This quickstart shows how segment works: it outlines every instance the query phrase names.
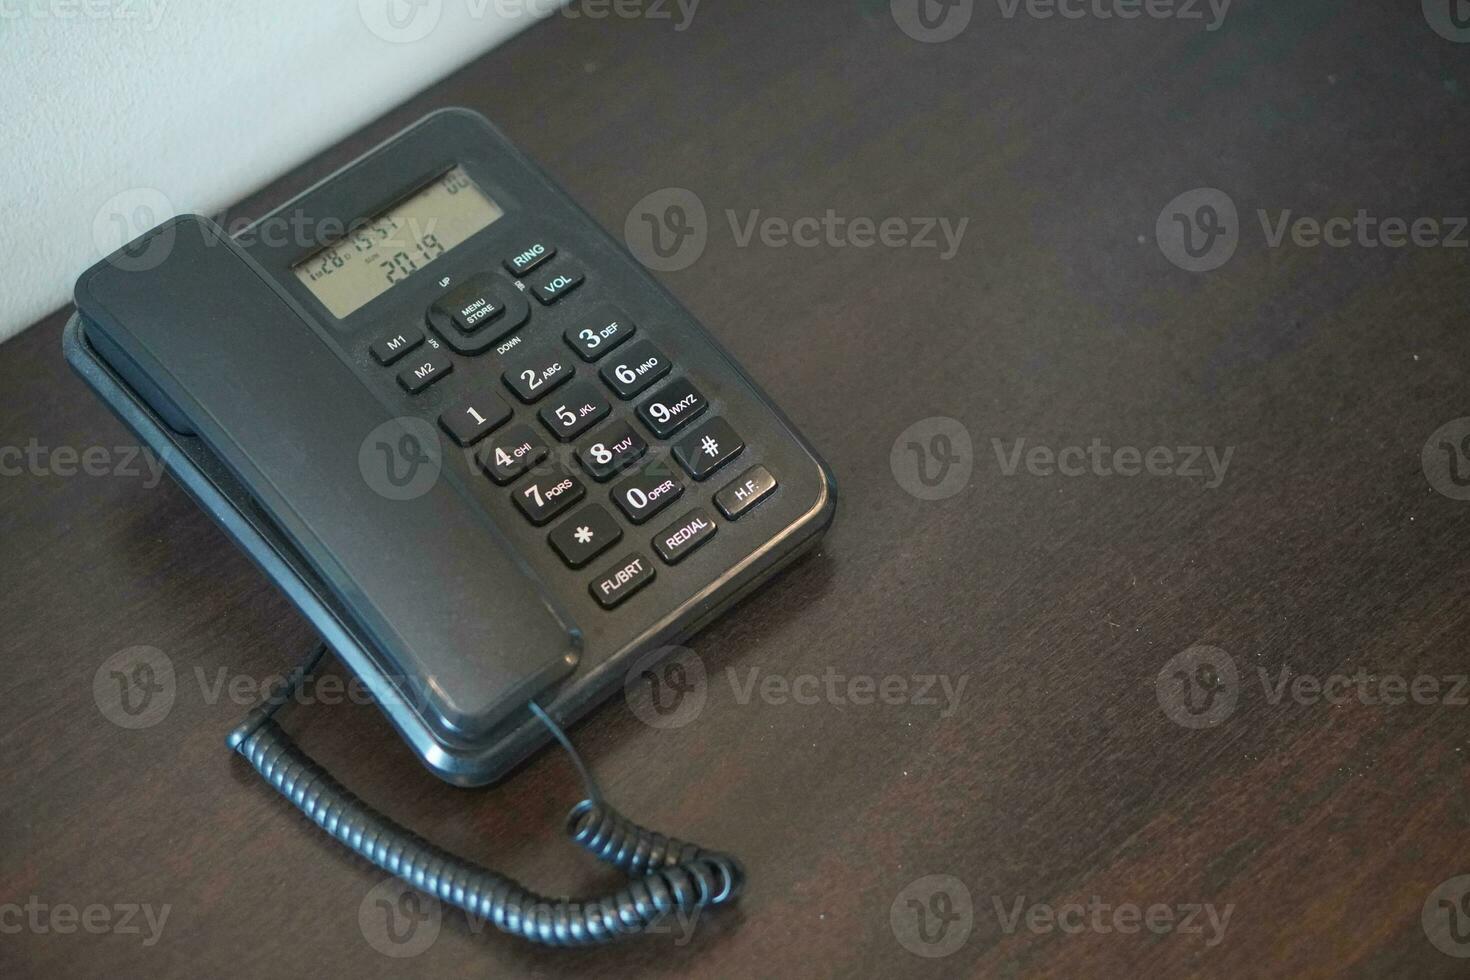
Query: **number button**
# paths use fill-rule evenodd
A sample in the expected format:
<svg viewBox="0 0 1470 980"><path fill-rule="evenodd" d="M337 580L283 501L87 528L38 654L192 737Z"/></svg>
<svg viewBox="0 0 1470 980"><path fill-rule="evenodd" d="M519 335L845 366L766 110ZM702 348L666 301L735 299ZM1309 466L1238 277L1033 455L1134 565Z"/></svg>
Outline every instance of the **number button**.
<svg viewBox="0 0 1470 980"><path fill-rule="evenodd" d="M485 391L455 405L442 413L439 420L441 425L461 447L469 447L511 418L512 410L497 393Z"/></svg>
<svg viewBox="0 0 1470 980"><path fill-rule="evenodd" d="M580 271L568 268L549 273L543 272L531 287L531 291L543 305L549 305L558 301L582 284L585 280L585 275Z"/></svg>
<svg viewBox="0 0 1470 980"><path fill-rule="evenodd" d="M657 437L666 438L707 409L708 403L702 394L684 377L668 385L638 407L638 415Z"/></svg>
<svg viewBox="0 0 1470 980"><path fill-rule="evenodd" d="M601 306L584 321L568 329L564 335L566 340L584 361L593 362L610 352L614 347L630 338L636 331L636 326L619 307L609 304Z"/></svg>
<svg viewBox="0 0 1470 980"><path fill-rule="evenodd" d="M549 404L538 413L544 424L563 442L573 439L607 416L611 410L611 405L591 383L583 381L569 386L555 404Z"/></svg>
<svg viewBox="0 0 1470 980"><path fill-rule="evenodd" d="M411 394L417 394L441 379L452 371L454 365L445 352L437 350L417 363L413 363L398 374L398 380L401 386Z"/></svg>
<svg viewBox="0 0 1470 980"><path fill-rule="evenodd" d="M648 444L627 422L616 422L597 433L593 442L577 452L578 459L585 470L598 482L604 482L642 457L647 452Z"/></svg>
<svg viewBox="0 0 1470 980"><path fill-rule="evenodd" d="M712 418L698 426L674 446L674 456L695 480L704 480L743 451L744 442L728 423L720 418Z"/></svg>
<svg viewBox="0 0 1470 980"><path fill-rule="evenodd" d="M684 486L671 476L657 475L648 470L618 484L612 491L613 500L629 519L636 524L642 524L679 498L684 491Z"/></svg>
<svg viewBox="0 0 1470 980"><path fill-rule="evenodd" d="M623 533L615 519L600 505L592 504L580 510L548 534L549 543L571 568L581 568L598 555L622 539Z"/></svg>
<svg viewBox="0 0 1470 980"><path fill-rule="evenodd" d="M536 478L512 493L517 505L529 520L537 526L543 525L585 496L585 486L576 478L561 469L548 476Z"/></svg>
<svg viewBox="0 0 1470 980"><path fill-rule="evenodd" d="M646 389L670 372L671 362L650 343L644 339L626 348L615 360L607 363L601 370L601 378L623 399L630 399Z"/></svg>
<svg viewBox="0 0 1470 980"><path fill-rule="evenodd" d="M504 373L503 380L523 402L532 404L572 377L574 372L568 360L553 353L523 359Z"/></svg>
<svg viewBox="0 0 1470 980"><path fill-rule="evenodd" d="M546 458L549 453L548 448L530 427L525 425L517 425L506 430L486 445L477 455L477 462L497 484L506 485Z"/></svg>

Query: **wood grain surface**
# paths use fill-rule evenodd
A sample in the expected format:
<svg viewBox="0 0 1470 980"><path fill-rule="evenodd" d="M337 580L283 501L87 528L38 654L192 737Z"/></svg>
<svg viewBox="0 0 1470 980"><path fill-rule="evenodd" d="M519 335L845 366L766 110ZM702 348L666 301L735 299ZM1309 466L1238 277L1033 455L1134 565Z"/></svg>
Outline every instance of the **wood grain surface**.
<svg viewBox="0 0 1470 980"><path fill-rule="evenodd" d="M686 188L705 206L703 254L687 268L660 274L828 458L841 486L840 512L822 548L690 643L704 671L703 706L679 728L646 725L645 692L612 701L572 732L613 800L641 821L741 855L751 883L739 909L606 950L540 951L429 905L393 902L381 875L308 825L223 746L254 686L294 664L312 640L301 619L176 486L126 464L135 442L68 371L58 350L64 310L0 348L0 975L16 977L558 976L1457 976L1470 948L1470 808L1466 643L1470 505L1460 490L1470 415L1466 190L1470 185L1470 47L1436 34L1419 4L1238 1L1219 24L1176 16L1035 16L1052 8L979 2L965 31L938 44L909 37L887 2L710 3L693 15L553 16L242 203L232 215L259 215L432 108L464 104L488 114L615 234L655 191ZM373 707L321 687L317 703L290 707L284 723L348 785L424 836L549 891L586 892L613 881L561 837L561 820L580 788L565 756L544 751L501 787L458 791L424 772ZM136 645L162 651L176 680L168 714L147 728L121 727L106 663ZM1361 226L1314 245L1309 224L1362 213ZM1170 231L1194 222L1194 244L1211 271L1192 272Z"/></svg>

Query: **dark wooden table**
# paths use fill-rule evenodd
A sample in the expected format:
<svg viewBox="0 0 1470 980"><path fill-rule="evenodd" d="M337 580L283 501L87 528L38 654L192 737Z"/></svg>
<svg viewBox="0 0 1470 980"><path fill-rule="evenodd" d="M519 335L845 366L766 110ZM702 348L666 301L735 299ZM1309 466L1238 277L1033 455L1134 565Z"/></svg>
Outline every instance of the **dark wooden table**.
<svg viewBox="0 0 1470 980"><path fill-rule="evenodd" d="M1470 47L1439 37L1416 5L1240 2L1213 32L1204 20L1043 18L979 3L966 31L942 44L914 40L881 0L842 3L708 4L690 22L552 17L241 204L237 214L258 215L431 108L461 103L489 114L614 231L649 193L688 188L709 216L703 255L664 278L825 453L841 482L840 514L821 550L690 643L706 673L703 710L683 727L653 729L620 697L573 732L613 799L641 820L742 855L751 885L737 912L605 951L543 952L426 905L380 905L382 876L311 828L222 745L252 687L296 662L311 638L294 611L171 482L127 473L130 437L70 374L58 353L63 310L0 348L0 645L0 973L9 976L495 976L570 972L718 976L1463 975L1470 866L1470 708L1466 704L1470 510L1460 488L1470 413L1466 188L1470 186ZM286 724L351 786L427 837L549 890L586 891L609 882L559 831L579 787L564 755L545 751L500 788L457 791L422 770L373 708L321 690L319 704L291 707ZM114 724L106 662L136 645L158 648L176 671L170 711L149 728ZM1282 219L1352 217L1371 217L1315 246L1308 225L1272 242ZM956 253L926 225L967 223ZM782 243L780 219L807 244Z"/></svg>

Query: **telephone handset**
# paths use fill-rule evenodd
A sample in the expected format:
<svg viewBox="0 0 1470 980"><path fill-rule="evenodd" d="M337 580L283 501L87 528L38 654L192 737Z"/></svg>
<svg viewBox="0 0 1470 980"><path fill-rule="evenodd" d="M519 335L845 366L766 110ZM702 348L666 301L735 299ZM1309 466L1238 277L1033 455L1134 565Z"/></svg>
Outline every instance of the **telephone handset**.
<svg viewBox="0 0 1470 980"><path fill-rule="evenodd" d="M676 301L622 248L483 118L458 108L432 114L232 237L207 218L182 215L152 230L81 275L63 344L69 361L111 408L163 458L176 478L276 582L368 689L430 770L460 786L491 783L620 686L632 663L689 635L818 541L834 514L834 488L826 466L784 417ZM606 810L583 810L588 847L641 830ZM668 858L701 875L697 848Z"/></svg>

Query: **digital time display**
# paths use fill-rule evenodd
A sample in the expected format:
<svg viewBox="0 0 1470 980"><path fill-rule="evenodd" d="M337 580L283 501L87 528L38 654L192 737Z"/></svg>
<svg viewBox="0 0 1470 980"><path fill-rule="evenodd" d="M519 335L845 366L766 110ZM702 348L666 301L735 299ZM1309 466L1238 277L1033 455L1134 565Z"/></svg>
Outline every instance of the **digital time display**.
<svg viewBox="0 0 1470 980"><path fill-rule="evenodd" d="M483 192L458 165L423 188L365 222L354 225L345 237L292 267L298 279L339 319L347 316L503 216L505 211Z"/></svg>

